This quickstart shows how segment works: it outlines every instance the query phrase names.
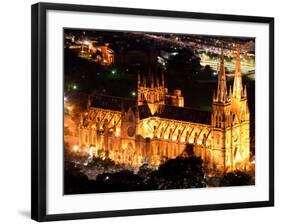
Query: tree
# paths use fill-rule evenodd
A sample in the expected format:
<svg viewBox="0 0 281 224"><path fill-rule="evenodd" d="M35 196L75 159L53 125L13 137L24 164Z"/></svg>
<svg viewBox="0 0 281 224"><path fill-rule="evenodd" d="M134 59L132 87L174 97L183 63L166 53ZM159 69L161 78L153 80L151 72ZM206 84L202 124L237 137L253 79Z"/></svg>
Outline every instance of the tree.
<svg viewBox="0 0 281 224"><path fill-rule="evenodd" d="M238 170L233 172L225 174L222 179L220 183L220 186L239 186L250 185L254 184L254 183L251 176L248 174L244 172Z"/></svg>
<svg viewBox="0 0 281 224"><path fill-rule="evenodd" d="M149 164L143 164L139 169L138 173L137 173L140 177L145 178L151 173L153 172L153 168L152 170L148 165Z"/></svg>
<svg viewBox="0 0 281 224"><path fill-rule="evenodd" d="M122 171L114 173L104 173L97 176L96 180L96 184L98 184L100 189L104 192L118 192L131 191L135 191L144 190L144 187L143 178L135 174L131 171L127 170L122 170Z"/></svg>
<svg viewBox="0 0 281 224"><path fill-rule="evenodd" d="M75 164L71 162L65 162L64 173L64 193L67 194L71 194L86 193L87 191L88 180L87 176L80 172L80 169L75 167Z"/></svg>
<svg viewBox="0 0 281 224"><path fill-rule="evenodd" d="M185 81L192 76L195 76L201 72L201 69L200 58L195 55L191 49L182 49L174 56L173 56L168 60L167 65L167 73L169 76L169 80L173 81L175 85L181 87L183 81Z"/></svg>
<svg viewBox="0 0 281 224"><path fill-rule="evenodd" d="M187 158L179 156L178 158L168 160L167 162L161 165L158 170L151 173L147 179L147 189L176 189L191 188L195 188L206 187L206 180L204 175L203 166L203 162L200 157L191 156Z"/></svg>
<svg viewBox="0 0 281 224"><path fill-rule="evenodd" d="M213 78L212 73L213 75L213 71L211 67L209 66L211 65L206 65L200 73L199 78L199 79L208 80Z"/></svg>

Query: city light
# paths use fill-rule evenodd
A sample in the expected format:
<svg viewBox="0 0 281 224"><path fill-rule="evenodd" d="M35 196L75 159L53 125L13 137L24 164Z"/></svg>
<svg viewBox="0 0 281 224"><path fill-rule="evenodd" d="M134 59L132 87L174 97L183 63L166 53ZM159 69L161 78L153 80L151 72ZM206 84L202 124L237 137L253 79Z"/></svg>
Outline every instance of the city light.
<svg viewBox="0 0 281 224"><path fill-rule="evenodd" d="M117 35L107 38L103 30L100 34L86 37L77 36L80 48L70 50L75 53L70 57L79 57L78 63L83 60L89 67L81 63L74 64L75 60L68 62L74 72L68 75L65 85L67 89L64 95L64 143L71 162L79 163L82 173L93 179L100 174L105 174L101 181L115 182L115 177L110 174L125 169L132 169L135 176L140 168L144 163L154 170L159 169L160 165L182 156L187 158L192 155L202 158L204 176L208 177L213 176L222 178L225 173L239 170L245 172L254 172L255 166L255 160L250 153L252 146L250 127L250 111L253 107L248 107L249 100L242 84L243 78L240 73L234 73L237 69L242 72L245 66L248 70L253 69L253 78L255 75L254 64L243 63L240 69L240 60L235 64L238 52L229 49L222 53L217 49L221 42L215 44L216 38L179 35L170 35L144 34L137 36L137 43L133 43L134 33L125 37ZM142 47L143 45L152 51L151 58L146 59ZM232 89L241 94L235 98ZM249 87L247 81L247 90L250 94L253 91ZM239 89L230 83L238 83ZM111 168L111 163L120 168ZM212 99L211 90L216 91ZM152 45L156 42L156 50ZM119 37L125 39L120 42ZM139 41L144 44L138 46ZM80 75L76 77L78 70ZM224 54L228 56L225 60Z"/></svg>
<svg viewBox="0 0 281 224"><path fill-rule="evenodd" d="M114 68L111 72L113 75L116 74L116 70Z"/></svg>

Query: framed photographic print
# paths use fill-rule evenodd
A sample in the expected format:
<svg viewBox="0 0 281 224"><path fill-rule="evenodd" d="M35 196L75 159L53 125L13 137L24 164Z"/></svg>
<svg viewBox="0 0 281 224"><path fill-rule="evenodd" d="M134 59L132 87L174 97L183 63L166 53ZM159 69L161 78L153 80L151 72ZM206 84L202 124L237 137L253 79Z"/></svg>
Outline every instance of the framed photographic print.
<svg viewBox="0 0 281 224"><path fill-rule="evenodd" d="M32 218L38 221L45 221L152 214L270 206L274 205L274 18L143 9L45 3L32 5Z"/></svg>

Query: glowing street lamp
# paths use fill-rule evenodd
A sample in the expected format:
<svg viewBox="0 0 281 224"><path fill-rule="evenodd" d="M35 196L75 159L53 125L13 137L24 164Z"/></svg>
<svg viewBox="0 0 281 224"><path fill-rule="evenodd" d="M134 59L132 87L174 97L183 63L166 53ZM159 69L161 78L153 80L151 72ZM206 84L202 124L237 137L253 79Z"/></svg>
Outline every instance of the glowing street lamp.
<svg viewBox="0 0 281 224"><path fill-rule="evenodd" d="M134 91L130 94L132 94L132 96L136 96L136 92Z"/></svg>
<svg viewBox="0 0 281 224"><path fill-rule="evenodd" d="M77 85L73 85L72 89L73 88L75 91L77 89Z"/></svg>

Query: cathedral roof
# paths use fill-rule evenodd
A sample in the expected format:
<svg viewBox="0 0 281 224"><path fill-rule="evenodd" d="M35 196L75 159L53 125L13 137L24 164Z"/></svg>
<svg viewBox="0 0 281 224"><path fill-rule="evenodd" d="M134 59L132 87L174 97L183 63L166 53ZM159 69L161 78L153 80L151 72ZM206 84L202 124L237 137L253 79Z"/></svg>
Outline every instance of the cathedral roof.
<svg viewBox="0 0 281 224"><path fill-rule="evenodd" d="M151 114L148 106L146 105L143 105L139 106L139 111L140 119L144 119L153 116L167 119L178 120L195 123L206 124L208 125L211 124L211 112L209 111L204 110L196 108L182 107L178 107L169 105L165 105L161 106L161 109L153 115Z"/></svg>
<svg viewBox="0 0 281 224"><path fill-rule="evenodd" d="M111 110L118 111L122 112L122 108L123 106L123 110L127 111L130 108L134 108L136 104L136 101L131 99L124 98L113 96L104 95L100 94L96 94L92 96L92 101L91 106L93 107Z"/></svg>
<svg viewBox="0 0 281 224"><path fill-rule="evenodd" d="M196 108L184 107L180 107L168 105L161 105L160 109L153 115L151 113L148 105L144 104L137 107L139 112L139 118L142 119L155 116L160 118L176 120L204 124L211 124L211 113L212 112ZM105 95L100 94L92 95L92 102L91 106L97 108L105 109L110 110L119 111L123 111L121 110L128 111L130 107L135 113L136 107L136 101L131 99Z"/></svg>

